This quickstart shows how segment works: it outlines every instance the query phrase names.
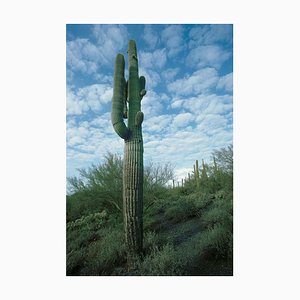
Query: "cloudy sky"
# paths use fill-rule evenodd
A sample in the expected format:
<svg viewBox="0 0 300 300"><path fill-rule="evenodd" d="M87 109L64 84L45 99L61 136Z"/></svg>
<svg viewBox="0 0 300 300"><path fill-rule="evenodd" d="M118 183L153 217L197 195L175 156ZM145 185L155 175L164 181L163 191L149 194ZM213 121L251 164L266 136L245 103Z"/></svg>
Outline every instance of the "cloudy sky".
<svg viewBox="0 0 300 300"><path fill-rule="evenodd" d="M145 165L149 160L162 164L170 161L175 167L176 179L180 180L192 171L196 159L210 162L211 152L232 143L233 87L233 25L188 25L178 24L150 25L67 25L67 139L67 176L77 176L77 168L87 168L93 164L101 163L108 152L123 155L124 142L114 131L110 121L114 60L117 53L124 53L127 68L127 44L129 39L134 39L137 45L139 64L139 74L145 76L147 93L142 102L142 109L144 113L143 132ZM129 72L125 71L125 78Z"/></svg>

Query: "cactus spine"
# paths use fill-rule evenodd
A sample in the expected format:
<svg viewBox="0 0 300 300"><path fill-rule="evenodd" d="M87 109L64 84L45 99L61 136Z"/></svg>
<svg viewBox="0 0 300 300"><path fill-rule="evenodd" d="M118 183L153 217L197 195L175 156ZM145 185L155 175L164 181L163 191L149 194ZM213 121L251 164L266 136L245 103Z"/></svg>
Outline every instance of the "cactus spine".
<svg viewBox="0 0 300 300"><path fill-rule="evenodd" d="M124 152L123 173L123 212L124 218L125 238L130 256L142 252L143 242L143 224L142 220L143 204L143 145L142 130L143 114L141 111L141 100L146 93L145 86L145 77L138 75L138 63L136 45L135 41L129 40L128 47L129 78L126 82L124 75L125 60L123 54L117 54L115 63L112 108L111 120L115 131L125 142ZM128 117L127 127L123 120Z"/></svg>

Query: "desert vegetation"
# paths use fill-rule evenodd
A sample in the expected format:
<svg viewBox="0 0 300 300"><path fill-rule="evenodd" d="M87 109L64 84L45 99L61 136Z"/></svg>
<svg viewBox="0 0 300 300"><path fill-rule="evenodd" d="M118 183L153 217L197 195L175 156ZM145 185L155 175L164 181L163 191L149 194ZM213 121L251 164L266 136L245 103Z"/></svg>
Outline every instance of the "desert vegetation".
<svg viewBox="0 0 300 300"><path fill-rule="evenodd" d="M141 254L128 261L128 252L125 241L123 218L122 183L122 158L110 153L105 158L103 164L93 165L87 169L80 169L78 177L68 178L68 192L66 198L66 210L67 230L66 235L67 275L90 275L141 276L208 275L233 275L233 150L232 146L213 151L210 162L196 163L193 171L181 186L172 185L174 170L172 164L158 165L151 162L144 167L143 188L143 246Z"/></svg>

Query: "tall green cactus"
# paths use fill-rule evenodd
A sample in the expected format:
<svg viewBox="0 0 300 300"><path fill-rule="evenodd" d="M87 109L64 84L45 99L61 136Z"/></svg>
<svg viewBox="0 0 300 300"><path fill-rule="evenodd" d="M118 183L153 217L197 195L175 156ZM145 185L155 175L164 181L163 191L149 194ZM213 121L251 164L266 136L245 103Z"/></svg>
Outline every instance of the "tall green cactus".
<svg viewBox="0 0 300 300"><path fill-rule="evenodd" d="M199 171L198 160L196 160L196 164L194 166L194 174L196 182L197 187L199 190L199 178L200 180L199 175Z"/></svg>
<svg viewBox="0 0 300 300"><path fill-rule="evenodd" d="M202 165L201 178L202 180L206 180L207 178L207 173L205 164L203 158L202 161Z"/></svg>
<svg viewBox="0 0 300 300"><path fill-rule="evenodd" d="M145 86L145 77L138 75L138 63L136 45L135 41L130 40L128 45L129 78L126 82L124 75L125 60L122 54L117 55L115 63L112 108L111 120L115 131L125 142L123 169L123 208L124 216L125 238L129 252L129 254L136 254L141 252L143 245L143 224L142 219L143 203L143 151L142 124L144 115L141 111L141 100L146 93ZM127 127L123 120L128 117Z"/></svg>

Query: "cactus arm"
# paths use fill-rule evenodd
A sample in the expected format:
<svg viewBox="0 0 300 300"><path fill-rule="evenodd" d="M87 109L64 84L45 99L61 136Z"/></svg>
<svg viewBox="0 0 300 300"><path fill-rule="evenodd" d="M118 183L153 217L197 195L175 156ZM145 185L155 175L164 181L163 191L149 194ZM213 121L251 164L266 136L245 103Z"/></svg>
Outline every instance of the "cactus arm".
<svg viewBox="0 0 300 300"><path fill-rule="evenodd" d="M128 81L125 80L124 98L124 105L123 114L123 118L126 119L128 118L128 109L127 105L128 99Z"/></svg>
<svg viewBox="0 0 300 300"><path fill-rule="evenodd" d="M138 71L138 65L136 45L134 41L130 40L128 44L128 60L129 68L128 91L128 101L129 105L128 122L128 127L131 131L135 131L135 123L136 113L141 110L141 104L139 92L140 92L139 80Z"/></svg>
<svg viewBox="0 0 300 300"><path fill-rule="evenodd" d="M140 91L139 96L140 94L140 99L141 101L143 97L146 93L145 87L146 81L144 76L141 76L139 79Z"/></svg>
<svg viewBox="0 0 300 300"><path fill-rule="evenodd" d="M135 121L135 125L139 127L139 125L140 127L143 121L144 117L144 116L143 112L139 111L136 113Z"/></svg>
<svg viewBox="0 0 300 300"><path fill-rule="evenodd" d="M122 138L125 139L129 137L129 131L125 124L123 119L124 109L124 102L126 102L125 97L126 86L126 82L124 76L124 72L125 62L123 54L118 54L116 58L115 64L114 83L113 91L112 106L112 112L111 116L112 124L116 133Z"/></svg>

